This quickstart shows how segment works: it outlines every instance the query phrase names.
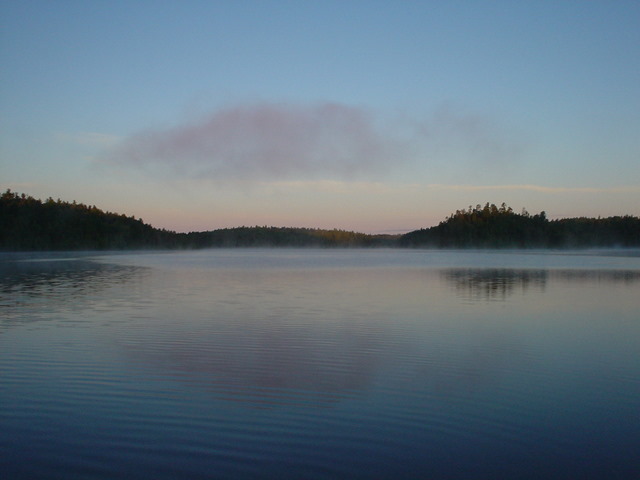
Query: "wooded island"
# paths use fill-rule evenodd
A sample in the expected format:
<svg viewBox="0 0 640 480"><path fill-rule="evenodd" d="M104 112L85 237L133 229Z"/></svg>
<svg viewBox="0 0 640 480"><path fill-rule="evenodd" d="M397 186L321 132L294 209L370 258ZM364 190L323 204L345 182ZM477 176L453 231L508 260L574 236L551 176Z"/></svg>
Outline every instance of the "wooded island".
<svg viewBox="0 0 640 480"><path fill-rule="evenodd" d="M0 196L0 251L160 249L182 249L226 247L399 247L448 248L583 248L606 247L640 247L640 218L628 215L603 218L571 218L548 220L544 212L532 215L525 211L517 213L503 203L500 207L488 203L456 212L436 226L410 232L403 235L374 235L342 230L261 226L229 228L200 232L181 233L155 228L134 217L103 211L94 206L49 199L44 201L8 190Z"/></svg>

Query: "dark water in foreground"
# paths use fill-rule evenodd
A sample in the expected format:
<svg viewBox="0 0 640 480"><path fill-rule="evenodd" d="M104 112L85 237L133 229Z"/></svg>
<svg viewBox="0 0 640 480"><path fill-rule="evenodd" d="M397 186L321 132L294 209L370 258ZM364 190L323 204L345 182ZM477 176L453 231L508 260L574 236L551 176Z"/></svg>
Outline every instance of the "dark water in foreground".
<svg viewBox="0 0 640 480"><path fill-rule="evenodd" d="M7 254L0 257L0 479L347 478L397 479L402 478L579 478L640 479L640 257L625 254L517 252L449 252L394 250L215 250L190 252L23 260Z"/></svg>

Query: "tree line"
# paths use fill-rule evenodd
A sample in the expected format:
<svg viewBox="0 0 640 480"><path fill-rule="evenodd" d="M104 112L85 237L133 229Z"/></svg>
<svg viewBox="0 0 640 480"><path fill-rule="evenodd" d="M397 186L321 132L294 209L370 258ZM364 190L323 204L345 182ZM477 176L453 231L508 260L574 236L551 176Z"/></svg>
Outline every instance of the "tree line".
<svg viewBox="0 0 640 480"><path fill-rule="evenodd" d="M445 248L575 248L598 247L640 247L640 218L628 215L603 218L587 218L583 217L549 220L544 211L532 216L525 210L518 214L504 203L499 207L488 203L483 206L479 205L463 210L458 210L436 226L407 233L399 239L399 246L423 246Z"/></svg>
<svg viewBox="0 0 640 480"><path fill-rule="evenodd" d="M18 194L7 190L0 198L0 250L95 250L138 248L162 248L176 245L175 233L154 228L139 219L100 210L99 208L74 202L70 203L50 198L44 201L22 194Z"/></svg>
<svg viewBox="0 0 640 480"><path fill-rule="evenodd" d="M258 246L279 247L361 247L390 246L395 245L398 236L382 235L372 235L350 231L336 229L330 230L306 228L276 227L259 226L251 227L244 227L228 228L204 232L193 232L186 235L186 245L190 248L231 247L254 247Z"/></svg>
<svg viewBox="0 0 640 480"><path fill-rule="evenodd" d="M50 199L43 201L7 190L0 198L0 251L70 250L177 249L224 247L400 247L467 248L533 248L640 247L640 217L620 216L604 218L572 218L549 221L544 211L533 216L524 210L518 214L504 204L499 207L493 204L479 205L455 212L437 226L418 230L402 235L371 235L352 231L263 226L228 228L202 232L181 233L155 228L136 218L100 210L95 206Z"/></svg>
<svg viewBox="0 0 640 480"><path fill-rule="evenodd" d="M155 228L134 217L103 211L96 207L74 202L70 203L50 198L44 201L8 190L0 198L0 250L10 251L65 250L90 250L155 249L270 246L277 247L358 247L391 246L397 237L385 235L373 235L336 229L332 230L262 226L229 228L202 232L181 233Z"/></svg>

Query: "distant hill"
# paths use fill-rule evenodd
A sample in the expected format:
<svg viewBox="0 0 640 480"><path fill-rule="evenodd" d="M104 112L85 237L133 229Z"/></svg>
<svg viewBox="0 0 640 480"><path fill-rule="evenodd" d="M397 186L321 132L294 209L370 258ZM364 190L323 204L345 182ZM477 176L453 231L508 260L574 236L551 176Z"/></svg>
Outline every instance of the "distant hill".
<svg viewBox="0 0 640 480"><path fill-rule="evenodd" d="M7 190L0 198L0 249L5 251L54 250L96 250L184 248L283 246L310 247L366 247L395 245L398 236L382 235L371 235L349 231L278 227L240 227L203 232L181 233L157 229L145 223L140 219L103 211L94 206L49 199L43 201Z"/></svg>
<svg viewBox="0 0 640 480"><path fill-rule="evenodd" d="M94 250L137 248L166 248L178 246L179 243L175 233L154 228L133 217L103 211L94 206L48 199L44 202L27 195L14 193L8 190L0 197L0 250Z"/></svg>
<svg viewBox="0 0 640 480"><path fill-rule="evenodd" d="M358 247L395 246L398 236L384 235L372 235L350 231L283 227L269 227L265 226L243 227L223 229L205 232L196 232L187 234L187 244L193 248L222 247L247 247L258 246L281 247Z"/></svg>
<svg viewBox="0 0 640 480"><path fill-rule="evenodd" d="M100 210L94 206L49 199L43 201L7 190L0 198L0 251L62 250L181 249L224 247L417 247L442 248L531 248L640 247L640 218L629 216L602 218L575 218L549 221L544 212L534 215L523 212L518 214L504 204L499 207L492 204L457 211L437 226L418 230L402 235L372 235L350 231L266 226L228 228L202 232L181 233L155 228L136 218Z"/></svg>
<svg viewBox="0 0 640 480"><path fill-rule="evenodd" d="M483 207L478 205L474 208L470 207L466 210L459 210L435 227L413 231L402 236L398 242L400 246L413 246L447 248L573 248L599 247L640 247L640 218L631 216L619 216L604 218L571 218L549 221L544 211L534 216L523 210L522 214L517 214L503 203L500 207L488 203Z"/></svg>

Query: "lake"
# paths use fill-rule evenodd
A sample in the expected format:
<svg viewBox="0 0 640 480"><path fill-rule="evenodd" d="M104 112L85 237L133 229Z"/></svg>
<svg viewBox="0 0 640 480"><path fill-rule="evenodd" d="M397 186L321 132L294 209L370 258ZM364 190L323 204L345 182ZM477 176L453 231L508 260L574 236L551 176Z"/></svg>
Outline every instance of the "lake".
<svg viewBox="0 0 640 480"><path fill-rule="evenodd" d="M640 256L637 251L456 251L373 249L224 249L181 252L54 254L0 254L0 476L4 479L263 479L359 479L640 478Z"/></svg>

